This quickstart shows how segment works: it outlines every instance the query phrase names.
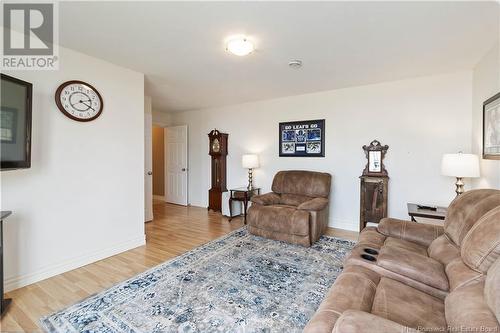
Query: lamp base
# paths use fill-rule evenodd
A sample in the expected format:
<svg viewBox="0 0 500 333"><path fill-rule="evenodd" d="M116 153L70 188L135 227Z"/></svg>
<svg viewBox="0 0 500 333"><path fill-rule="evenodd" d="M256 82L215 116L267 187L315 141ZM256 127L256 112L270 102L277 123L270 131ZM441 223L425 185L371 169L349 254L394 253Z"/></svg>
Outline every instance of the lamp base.
<svg viewBox="0 0 500 333"><path fill-rule="evenodd" d="M464 187L465 183L463 181L462 177L456 177L456 181L455 186L456 184L456 191L455 189L456 195L457 196L458 196L464 193Z"/></svg>
<svg viewBox="0 0 500 333"><path fill-rule="evenodd" d="M253 182L253 177L252 172L254 171L250 168L248 172L248 184L247 189L249 190L253 189L253 185L252 180Z"/></svg>

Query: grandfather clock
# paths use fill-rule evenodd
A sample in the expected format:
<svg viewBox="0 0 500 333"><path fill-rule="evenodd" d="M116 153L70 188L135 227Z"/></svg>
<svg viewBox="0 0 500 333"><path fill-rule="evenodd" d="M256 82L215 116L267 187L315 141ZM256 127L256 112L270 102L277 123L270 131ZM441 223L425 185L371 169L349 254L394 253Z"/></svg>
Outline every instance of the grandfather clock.
<svg viewBox="0 0 500 333"><path fill-rule="evenodd" d="M227 146L228 140L228 134L219 132L218 130L214 129L208 134L209 140L209 154L211 157L211 187L209 191L209 204L208 209L218 212L222 212L222 193L227 191L226 184L226 159L228 152Z"/></svg>
<svg viewBox="0 0 500 333"><path fill-rule="evenodd" d="M383 159L389 147L386 145L382 146L379 141L373 140L368 146L364 145L363 148L367 159L367 163L360 179L360 231L363 230L368 222L377 223L383 218L387 216L388 204L388 185L389 177L386 169L383 163Z"/></svg>

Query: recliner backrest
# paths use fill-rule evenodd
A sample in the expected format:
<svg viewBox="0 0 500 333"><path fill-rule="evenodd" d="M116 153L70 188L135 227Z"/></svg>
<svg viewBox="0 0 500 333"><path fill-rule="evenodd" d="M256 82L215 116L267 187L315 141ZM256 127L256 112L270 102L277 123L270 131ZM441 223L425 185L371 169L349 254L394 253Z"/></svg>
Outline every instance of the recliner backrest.
<svg viewBox="0 0 500 333"><path fill-rule="evenodd" d="M292 194L310 197L321 197L328 198L330 193L331 179L331 175L327 173L316 172L312 171L306 171L292 170L290 171L280 171L274 176L272 187L272 191L279 194Z"/></svg>
<svg viewBox="0 0 500 333"><path fill-rule="evenodd" d="M454 199L448 209L444 225L444 230L449 239L453 241L456 245L460 246L463 239L476 222L485 214L492 209L500 205L500 190L490 189L477 189L468 191Z"/></svg>
<svg viewBox="0 0 500 333"><path fill-rule="evenodd" d="M461 256L464 263L472 269L481 273L485 273L489 270L493 263L500 258L500 206L498 206L491 210L481 217L472 227L463 239L461 246Z"/></svg>

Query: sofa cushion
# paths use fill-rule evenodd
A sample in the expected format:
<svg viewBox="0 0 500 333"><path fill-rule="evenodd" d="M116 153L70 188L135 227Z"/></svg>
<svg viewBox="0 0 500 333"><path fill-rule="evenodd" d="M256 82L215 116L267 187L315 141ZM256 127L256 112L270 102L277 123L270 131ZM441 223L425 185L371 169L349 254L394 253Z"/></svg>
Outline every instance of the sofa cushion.
<svg viewBox="0 0 500 333"><path fill-rule="evenodd" d="M449 289L448 281L442 264L431 258L397 247L383 247L380 251L378 257L378 264L379 266L388 270L433 287L445 291Z"/></svg>
<svg viewBox="0 0 500 333"><path fill-rule="evenodd" d="M294 170L290 171L279 171L274 177L272 185L272 191L281 194L295 194L313 197L322 197L326 198L329 197L331 184L331 175L327 173L308 171L303 171Z"/></svg>
<svg viewBox="0 0 500 333"><path fill-rule="evenodd" d="M443 328L446 332L446 324L443 301L416 289L410 287L400 282L386 278L381 278L375 296L371 313L396 322L402 325L418 329Z"/></svg>
<svg viewBox="0 0 500 333"><path fill-rule="evenodd" d="M437 238L432 242L427 251L429 256L430 257L440 262L444 265L446 265L453 260L460 257L460 250L457 245L450 241L446 235L442 235Z"/></svg>
<svg viewBox="0 0 500 333"><path fill-rule="evenodd" d="M477 190L470 190L455 198L449 206L444 225L444 229L451 241L460 246L462 240L471 228L482 216L496 205L500 205L499 190L491 189L479 189ZM491 196L496 196L492 201L483 201Z"/></svg>
<svg viewBox="0 0 500 333"><path fill-rule="evenodd" d="M457 289L449 294L445 300L446 319L451 332L461 332L460 328L467 332L500 332L497 320L487 304L484 295L485 284L484 281L471 284Z"/></svg>
<svg viewBox="0 0 500 333"><path fill-rule="evenodd" d="M464 263L474 270L485 273L489 268L500 256L500 205L496 208L491 210L487 213L474 225L463 239L461 247L461 255Z"/></svg>
<svg viewBox="0 0 500 333"><path fill-rule="evenodd" d="M306 211L299 210L282 206L263 206L257 205L252 207L252 214L248 221L249 225L257 228L280 233L304 236L309 236L309 213Z"/></svg>
<svg viewBox="0 0 500 333"><path fill-rule="evenodd" d="M384 247L389 247L387 248L395 247L404 249L408 251L422 255L427 256L427 248L424 246L415 243L400 239L392 237L387 237L384 243Z"/></svg>

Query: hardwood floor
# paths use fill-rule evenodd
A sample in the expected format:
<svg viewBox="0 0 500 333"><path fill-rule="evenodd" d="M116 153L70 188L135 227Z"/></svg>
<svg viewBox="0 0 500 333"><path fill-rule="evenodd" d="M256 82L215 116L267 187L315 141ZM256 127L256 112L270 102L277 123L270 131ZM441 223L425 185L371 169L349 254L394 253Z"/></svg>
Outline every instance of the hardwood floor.
<svg viewBox="0 0 500 333"><path fill-rule="evenodd" d="M122 253L86 266L53 277L8 293L6 297L13 298L13 302L5 315L1 319L0 332L27 332L40 331L38 324L38 318L73 304L86 297L99 292L167 260L241 227L243 223L241 218L234 219L229 223L225 217L198 207L187 207L155 202L154 207L154 220L146 224L146 245ZM343 230L329 228L327 234L344 238L357 239L357 233Z"/></svg>

